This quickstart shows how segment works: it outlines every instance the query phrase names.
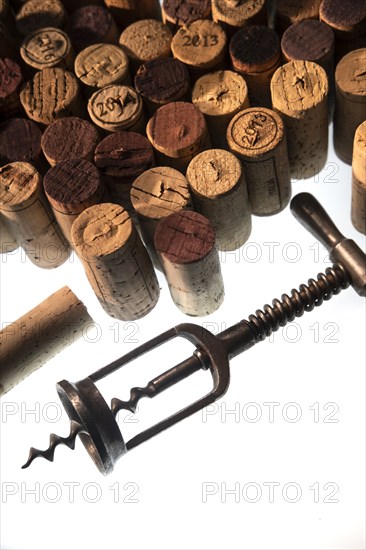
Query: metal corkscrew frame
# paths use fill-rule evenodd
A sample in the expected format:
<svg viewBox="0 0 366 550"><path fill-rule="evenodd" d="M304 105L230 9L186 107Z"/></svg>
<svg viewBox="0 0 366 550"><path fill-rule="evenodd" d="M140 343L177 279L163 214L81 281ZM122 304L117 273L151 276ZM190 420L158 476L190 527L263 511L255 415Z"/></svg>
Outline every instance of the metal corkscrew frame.
<svg viewBox="0 0 366 550"><path fill-rule="evenodd" d="M283 293L281 300L273 299L272 306L266 305L249 318L234 325L215 336L200 326L192 324L181 324L163 333L75 384L64 380L57 384L57 391L70 419L70 434L66 439L51 433L49 447L45 452L31 447L28 460L22 468L27 468L36 457L43 457L53 462L55 448L61 443L74 450L76 437L79 436L98 469L104 474L110 473L118 459L128 451L157 434L215 401L225 393L229 385L230 377L229 360L247 350L296 318L313 309L351 285L360 296L366 296L366 255L353 240L344 238L317 200L310 193L301 193L293 198L290 206L293 214L327 249L334 265L318 275L317 280L310 279L307 285L301 284L298 290L291 290L291 297ZM188 406L138 434L125 443L116 420L117 414L122 408L134 413L140 399L144 397L151 398L201 369L210 369L213 380L213 388L211 392ZM138 387L132 388L128 402L113 397L110 408L95 384L95 383L137 358L177 336L184 337L197 347L192 356L153 379L143 388Z"/></svg>

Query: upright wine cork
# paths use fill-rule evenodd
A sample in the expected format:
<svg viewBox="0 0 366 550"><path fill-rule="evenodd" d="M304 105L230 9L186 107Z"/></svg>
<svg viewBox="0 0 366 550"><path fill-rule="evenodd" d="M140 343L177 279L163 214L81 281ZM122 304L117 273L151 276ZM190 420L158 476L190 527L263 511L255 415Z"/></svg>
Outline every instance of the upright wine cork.
<svg viewBox="0 0 366 550"><path fill-rule="evenodd" d="M241 110L249 107L248 90L245 80L239 75L232 71L220 71L212 73L208 73L197 80L192 92L192 102L205 116L213 147L227 149L226 133L228 124L235 114Z"/></svg>
<svg viewBox="0 0 366 550"><path fill-rule="evenodd" d="M125 130L136 131L141 133L145 133L145 121L143 109L143 103L141 98L133 87L121 85L111 85L100 89L92 95L88 102L88 111L91 119L97 126L109 132L115 132Z"/></svg>
<svg viewBox="0 0 366 550"><path fill-rule="evenodd" d="M291 174L295 179L304 179L309 178L320 172L326 163L328 146L328 109L327 105L328 89L328 80L325 70L317 64L309 61L293 61L279 68L274 75L271 82L271 88L273 109L280 113L284 121L287 137Z"/></svg>
<svg viewBox="0 0 366 550"><path fill-rule="evenodd" d="M144 241L149 251L157 266L159 265L154 246L154 235L158 224L161 219L165 218L171 214L182 210L191 209L191 198L186 178L178 171L168 167L157 167L147 170L134 180L131 190L131 202L136 212Z"/></svg>
<svg viewBox="0 0 366 550"><path fill-rule="evenodd" d="M178 212L169 216L160 222L155 233L155 246L165 273L173 301L178 308L185 314L193 316L204 316L213 313L222 304L224 297L224 289L219 258L215 242L215 233L208 219L196 212Z"/></svg>
<svg viewBox="0 0 366 550"><path fill-rule="evenodd" d="M156 160L159 165L163 165L170 166L185 173L187 167L192 158L201 152L209 148L211 144L204 116L194 105L186 102L174 102L160 107L149 121L146 128L147 136L154 148Z"/></svg>
<svg viewBox="0 0 366 550"><path fill-rule="evenodd" d="M291 194L291 183L285 130L281 117L275 112L269 109L256 107L244 110L236 115L228 126L227 137L230 150L240 158L244 166L249 198L253 214L260 216L276 214L285 208L289 201Z"/></svg>
<svg viewBox="0 0 366 550"><path fill-rule="evenodd" d="M6 218L1 214L0 210L0 254L5 254L13 251L18 248L18 244L16 238L12 234L8 224L7 225Z"/></svg>
<svg viewBox="0 0 366 550"><path fill-rule="evenodd" d="M19 111L21 106L19 96L20 91L23 81L22 71L17 63L11 59L5 58L0 58L0 118L8 118L16 115Z"/></svg>
<svg viewBox="0 0 366 550"><path fill-rule="evenodd" d="M126 211L120 206L109 203L89 207L77 218L72 227L72 238L74 247L82 262L91 285L104 310L111 316L124 321L136 320L146 315L156 305L159 295L159 285L149 256L133 224Z"/></svg>
<svg viewBox="0 0 366 550"><path fill-rule="evenodd" d="M6 393L72 343L76 341L82 336L87 325L94 323L84 305L70 289L65 286L50 296L16 321L10 324L0 332L0 355L1 361L0 396Z"/></svg>
<svg viewBox="0 0 366 550"><path fill-rule="evenodd" d="M151 60L142 65L138 70L134 81L136 90L139 92L150 115L153 115L159 107L173 101L184 101L190 99L190 82L188 70L184 64L178 60L170 57L168 58Z"/></svg>
<svg viewBox="0 0 366 550"><path fill-rule="evenodd" d="M212 14L211 9L211 0L163 0L162 7L162 14L163 22L167 24L175 33L178 29L178 27L186 26L195 21L203 19L211 19Z"/></svg>
<svg viewBox="0 0 366 550"><path fill-rule="evenodd" d="M15 18L17 28L20 34L24 36L30 34L39 29L49 27L63 28L65 26L67 19L67 13L61 1L59 0L42 0L41 2L38 0L29 0L22 5Z"/></svg>
<svg viewBox="0 0 366 550"><path fill-rule="evenodd" d="M42 136L41 143L42 149L45 156L50 165L53 166L63 161L77 159L83 159L93 161L95 149L100 140L98 132L94 126L87 121L77 117L69 117L57 120L47 127Z"/></svg>
<svg viewBox="0 0 366 550"><path fill-rule="evenodd" d="M102 6L96 5L87 5L76 10L70 17L68 24L65 29L70 38L75 49L78 52L91 45L97 43L118 43L118 30L114 19L109 11Z"/></svg>
<svg viewBox="0 0 366 550"><path fill-rule="evenodd" d="M270 82L274 73L281 63L280 41L275 31L267 27L260 25L248 25L236 33L231 40L230 45L230 56L233 69L243 76L248 86L249 97L250 105L271 108Z"/></svg>
<svg viewBox="0 0 366 550"><path fill-rule="evenodd" d="M345 55L353 50L366 47L366 2L363 0L322 0L320 7L320 20L330 26L335 34L335 50L337 62Z"/></svg>
<svg viewBox="0 0 366 550"><path fill-rule="evenodd" d="M338 63L335 74L336 94L336 99L334 119L334 147L337 154L344 162L351 164L352 160L352 150L354 137L357 127L365 120L366 104L366 47L349 53Z"/></svg>
<svg viewBox="0 0 366 550"><path fill-rule="evenodd" d="M54 215L66 238L69 243L71 242L71 226L80 213L89 207L102 202L105 192L104 184L97 168L90 161L78 159L79 160L69 160L61 162L47 172L44 178L44 188L46 196L52 207Z"/></svg>
<svg viewBox="0 0 366 550"><path fill-rule="evenodd" d="M58 68L51 68L36 72L32 79L26 83L20 94L20 99L23 107L29 118L44 125L49 125L55 120L68 116L79 116L83 114L83 107L80 95L79 86L77 79L71 72Z"/></svg>
<svg viewBox="0 0 366 550"><path fill-rule="evenodd" d="M31 67L37 70L42 70L46 68L59 67L72 70L75 54L69 38L66 33L56 28L49 27L38 29L25 38L20 48L20 53L24 62Z"/></svg>
<svg viewBox="0 0 366 550"><path fill-rule="evenodd" d="M283 56L286 62L297 60L301 60L312 61L323 67L327 74L328 81L334 85L334 51L335 45L334 34L331 28L323 22L312 19L307 19L294 24L287 28L281 40L281 47Z"/></svg>
<svg viewBox="0 0 366 550"><path fill-rule="evenodd" d="M119 39L119 43L129 58L131 65L131 72L135 73L142 64L148 61L159 58L165 58L171 56L171 50L172 34L169 28L161 22L153 19L146 19L130 24L122 33Z"/></svg>
<svg viewBox="0 0 366 550"><path fill-rule="evenodd" d="M223 251L236 249L243 245L249 237L251 232L251 209L248 198L247 188L242 165L236 156L227 151L219 149L213 149L204 152L194 158L189 165L186 176L190 189L195 210L207 217L210 221L215 231L218 248Z"/></svg>
<svg viewBox="0 0 366 550"><path fill-rule="evenodd" d="M54 218L52 211L44 195L42 187L42 176L31 164L23 162L14 162L0 168L0 209L9 224L11 232L23 248L27 256L35 265L45 268L54 268L65 262L70 252L67 242L64 237Z"/></svg>
<svg viewBox="0 0 366 550"><path fill-rule="evenodd" d="M159 0L104 0L104 3L116 19L120 26L125 27L140 19L161 19L161 12Z"/></svg>
<svg viewBox="0 0 366 550"><path fill-rule="evenodd" d="M122 206L132 215L133 209L130 200L130 192L132 184L137 177L154 166L154 151L148 139L140 134L126 131L127 132L117 132L106 137L100 142L96 149L95 153L94 162L103 176L103 179L108 187L109 193L113 202Z"/></svg>
<svg viewBox="0 0 366 550"><path fill-rule="evenodd" d="M225 69L225 59L227 40L225 32L220 25L210 20L197 20L179 29L176 33L173 38L171 47L174 57L185 63L190 73L192 81L196 80L207 72L216 70Z"/></svg>
<svg viewBox="0 0 366 550"><path fill-rule="evenodd" d="M218 22L223 26L231 37L238 29L247 25L266 25L267 21L266 0L212 0L212 16L214 21Z"/></svg>
<svg viewBox="0 0 366 550"><path fill-rule="evenodd" d="M276 0L275 4L276 18L276 28L280 35L289 27L301 21L310 19L317 20L319 19L319 8L322 0Z"/></svg>
<svg viewBox="0 0 366 550"><path fill-rule="evenodd" d="M359 125L355 133L352 164L352 200L351 217L353 225L357 230L366 235L366 120L361 124Z"/></svg>
<svg viewBox="0 0 366 550"><path fill-rule="evenodd" d="M77 56L75 62L75 74L82 83L88 97L99 89L109 85L122 84L130 84L129 61L127 56L119 46L109 44L100 43L91 45L80 52Z"/></svg>
<svg viewBox="0 0 366 550"><path fill-rule="evenodd" d="M36 166L38 170L43 171L44 165L47 164L44 159L42 154L41 145L42 132L36 123L30 120L21 118L10 118L0 124L0 154L3 158L3 164L19 161L28 162Z"/></svg>

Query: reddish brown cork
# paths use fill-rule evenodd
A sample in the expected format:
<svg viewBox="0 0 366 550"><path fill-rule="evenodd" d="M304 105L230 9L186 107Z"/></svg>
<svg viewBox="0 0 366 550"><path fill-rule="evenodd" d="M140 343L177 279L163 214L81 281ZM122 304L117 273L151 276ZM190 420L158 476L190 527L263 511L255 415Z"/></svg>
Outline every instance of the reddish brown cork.
<svg viewBox="0 0 366 550"><path fill-rule="evenodd" d="M0 116L6 118L13 116L19 111L20 106L19 93L23 80L22 72L18 64L11 59L5 58L0 58Z"/></svg>
<svg viewBox="0 0 366 550"><path fill-rule="evenodd" d="M3 164L19 161L29 162L35 165L42 164L42 160L41 142L42 132L36 123L30 120L21 118L12 118L0 123L0 155L3 160Z"/></svg>
<svg viewBox="0 0 366 550"><path fill-rule="evenodd" d="M75 11L71 16L65 30L69 36L76 51L80 51L90 45L97 43L117 43L118 39L118 30L113 17L109 11L102 6L96 5L87 5Z"/></svg>
<svg viewBox="0 0 366 550"><path fill-rule="evenodd" d="M174 29L178 26L182 26L187 25L199 19L211 19L211 0L163 0L162 11L163 21L169 25Z"/></svg>
<svg viewBox="0 0 366 550"><path fill-rule="evenodd" d="M323 0L320 6L320 20L327 24L335 32L335 48L336 62L349 52L357 49L366 47L366 2L363 0Z"/></svg>

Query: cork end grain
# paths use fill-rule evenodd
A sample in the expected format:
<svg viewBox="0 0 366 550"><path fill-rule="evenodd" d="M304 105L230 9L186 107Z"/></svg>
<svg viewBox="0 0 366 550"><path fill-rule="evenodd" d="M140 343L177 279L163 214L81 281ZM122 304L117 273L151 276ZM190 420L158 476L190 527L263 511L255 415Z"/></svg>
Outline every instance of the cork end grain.
<svg viewBox="0 0 366 550"><path fill-rule="evenodd" d="M83 84L92 88L101 88L108 85L114 84L123 83L129 74L129 62L128 58L121 48L112 44L98 43L87 47L78 54L75 60L75 74Z"/></svg>
<svg viewBox="0 0 366 550"><path fill-rule="evenodd" d="M16 62L11 59L5 58L0 58L0 107L3 101L16 92L20 87L22 83L23 79L22 72L19 66Z"/></svg>
<svg viewBox="0 0 366 550"><path fill-rule="evenodd" d="M335 40L334 34L331 28L323 22L312 19L306 19L290 26L283 35L281 45L284 56L289 60L307 60L316 62L333 52Z"/></svg>
<svg viewBox="0 0 366 550"><path fill-rule="evenodd" d="M180 28L174 36L171 45L173 55L188 66L197 69L208 69L220 63L223 58L227 40L226 33L219 24L207 19L205 20L198 20L186 26Z"/></svg>
<svg viewBox="0 0 366 550"><path fill-rule="evenodd" d="M27 35L41 28L50 27L62 28L65 24L67 20L67 13L62 3L58 0L44 0L41 2L38 0L29 0L22 5L15 18L17 28L20 34Z"/></svg>
<svg viewBox="0 0 366 550"><path fill-rule="evenodd" d="M117 36L117 28L114 20L111 14L105 7L98 5L87 5L78 9L71 15L68 23L65 29L70 38L75 49L80 51L90 45L102 42L116 42Z"/></svg>
<svg viewBox="0 0 366 550"><path fill-rule="evenodd" d="M196 156L191 162L187 171L187 179L191 188L199 195L207 198L216 199L231 193L241 179L243 174L241 163L233 154L227 151L219 149L211 149Z"/></svg>
<svg viewBox="0 0 366 550"><path fill-rule="evenodd" d="M336 68L335 77L337 89L342 95L350 96L354 99L358 96L365 101L366 91L366 47L353 51L344 56L338 64Z"/></svg>
<svg viewBox="0 0 366 550"><path fill-rule="evenodd" d="M361 182L363 182L366 189L366 120L359 125L355 133L353 151L352 168L354 176ZM364 204L364 208L366 208L366 204Z"/></svg>
<svg viewBox="0 0 366 550"><path fill-rule="evenodd" d="M164 14L169 21L180 26L187 25L199 19L209 19L211 16L211 0L163 0L163 8Z"/></svg>
<svg viewBox="0 0 366 550"><path fill-rule="evenodd" d="M135 77L135 87L142 97L157 103L162 103L176 97L179 94L183 95L189 90L189 74L185 65L177 59L169 58L164 59L158 59L152 60L142 65L139 69Z"/></svg>
<svg viewBox="0 0 366 550"><path fill-rule="evenodd" d="M210 73L198 79L192 91L192 103L202 112L206 115L213 116L217 116L234 114L241 108L249 107L248 92L248 88L244 78L232 71L227 70Z"/></svg>
<svg viewBox="0 0 366 550"><path fill-rule="evenodd" d="M215 21L221 21L229 25L236 27L242 27L253 19L261 16L263 11L265 8L265 0L245 0L244 2L241 0L212 0L212 16Z"/></svg>
<svg viewBox="0 0 366 550"><path fill-rule="evenodd" d="M38 171L30 163L22 162L12 162L0 168L0 207L5 210L10 209L21 209L24 204L38 192L42 184L42 178Z"/></svg>
<svg viewBox="0 0 366 550"><path fill-rule="evenodd" d="M168 27L159 21L152 19L145 19L131 24L123 31L120 37L119 42L121 46L130 58L139 62L143 62L162 57L168 57L171 53L172 34Z"/></svg>
<svg viewBox="0 0 366 550"><path fill-rule="evenodd" d="M5 163L20 161L29 162L37 158L41 151L41 142L42 132L35 122L27 119L19 118L12 118L8 120L0 123L0 154L4 159Z"/></svg>
<svg viewBox="0 0 366 550"><path fill-rule="evenodd" d="M24 62L33 67L39 70L56 66L64 62L66 64L68 56L72 54L72 46L69 38L62 30L52 27L45 27L47 28L38 29L34 32L25 38L20 48L20 53Z"/></svg>
<svg viewBox="0 0 366 550"><path fill-rule="evenodd" d="M356 27L366 27L366 4L364 0L323 0L320 7L320 18L332 27L342 31L352 31Z"/></svg>
<svg viewBox="0 0 366 550"><path fill-rule="evenodd" d="M241 72L257 73L265 71L269 69L278 62L280 55L280 41L277 33L273 30L263 25L248 25L236 33L231 40L230 45L230 54L232 63L235 69Z"/></svg>
<svg viewBox="0 0 366 550"><path fill-rule="evenodd" d="M111 85L100 89L92 95L88 102L88 111L90 116L94 123L108 131L117 131L123 129L124 126L131 127L141 117L143 107L141 98L134 88L129 86L117 85Z"/></svg>

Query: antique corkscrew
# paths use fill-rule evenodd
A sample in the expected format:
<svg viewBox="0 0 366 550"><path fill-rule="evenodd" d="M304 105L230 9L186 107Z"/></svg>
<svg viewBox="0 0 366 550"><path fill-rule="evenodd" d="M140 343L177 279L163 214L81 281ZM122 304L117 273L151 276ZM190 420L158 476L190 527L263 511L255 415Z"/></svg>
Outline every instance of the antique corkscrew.
<svg viewBox="0 0 366 550"><path fill-rule="evenodd" d="M104 475L110 473L118 459L128 451L157 434L215 401L226 392L230 379L229 360L263 340L281 327L319 306L334 295L351 285L360 296L366 296L366 255L353 240L344 238L317 200L310 193L299 193L291 202L291 212L327 249L334 265L318 275L316 280L310 279L307 285L303 284L289 296L285 294L253 315L215 336L200 326L192 324L181 324L156 337L84 379L74 384L64 380L57 384L57 391L70 419L71 425L69 437L63 438L51 433L49 447L45 452L31 447L28 460L22 468L27 468L36 457L43 457L53 462L55 448L61 443L73 449L78 434L95 464ZM146 397L151 398L201 369L210 369L213 380L213 388L211 392L181 410L143 431L125 443L116 420L117 413L122 409L135 413L139 399ZM136 387L132 388L128 402L113 397L110 408L95 384L100 380L137 358L177 336L184 337L197 347L192 356L153 379L144 388Z"/></svg>

